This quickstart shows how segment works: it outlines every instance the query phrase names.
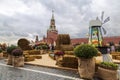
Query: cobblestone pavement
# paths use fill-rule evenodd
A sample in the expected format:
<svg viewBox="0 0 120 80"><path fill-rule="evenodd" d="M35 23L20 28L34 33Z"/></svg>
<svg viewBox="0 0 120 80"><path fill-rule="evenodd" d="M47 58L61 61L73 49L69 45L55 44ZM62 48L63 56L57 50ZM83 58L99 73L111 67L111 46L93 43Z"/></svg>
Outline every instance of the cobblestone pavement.
<svg viewBox="0 0 120 80"><path fill-rule="evenodd" d="M38 66L26 65L23 67L15 68L8 65L7 66L4 60L0 60L0 80L83 80L81 79L80 78L78 72L76 71L63 70L59 69L47 68Z"/></svg>
<svg viewBox="0 0 120 80"><path fill-rule="evenodd" d="M15 68L5 64L3 60L0 60L0 80L82 80L84 79L80 79L79 75L77 71L64 70L58 69L48 68L36 66L26 65L24 67L20 68ZM98 79L93 79L96 80L100 80Z"/></svg>

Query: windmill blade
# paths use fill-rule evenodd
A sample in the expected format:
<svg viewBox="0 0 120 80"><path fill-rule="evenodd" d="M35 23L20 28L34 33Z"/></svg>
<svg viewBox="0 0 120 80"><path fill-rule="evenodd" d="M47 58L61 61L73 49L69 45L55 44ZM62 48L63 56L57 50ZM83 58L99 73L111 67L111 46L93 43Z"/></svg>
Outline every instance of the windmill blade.
<svg viewBox="0 0 120 80"><path fill-rule="evenodd" d="M104 12L105 11L102 11L101 18L101 22L103 22Z"/></svg>
<svg viewBox="0 0 120 80"><path fill-rule="evenodd" d="M103 24L104 24L110 20L110 17L108 17L104 20Z"/></svg>
<svg viewBox="0 0 120 80"><path fill-rule="evenodd" d="M102 29L105 35L107 32L105 29L105 28L102 27Z"/></svg>

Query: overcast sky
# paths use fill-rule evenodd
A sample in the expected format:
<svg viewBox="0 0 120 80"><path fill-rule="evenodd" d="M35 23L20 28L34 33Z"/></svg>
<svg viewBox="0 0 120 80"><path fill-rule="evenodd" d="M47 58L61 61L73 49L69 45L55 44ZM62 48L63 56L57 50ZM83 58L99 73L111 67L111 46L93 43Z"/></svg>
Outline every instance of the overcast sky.
<svg viewBox="0 0 120 80"><path fill-rule="evenodd" d="M38 35L40 40L45 34L46 37L46 32L49 27L51 18L52 10L54 10L54 12L56 23L56 28L57 28L59 33L69 33L71 38L77 38L86 37L87 33L88 33L89 21L92 19L96 19L97 15L100 19L101 13L103 11L105 12L104 19L109 16L110 16L110 21L102 26L107 30L107 34L103 36L116 36L120 35L120 9L119 11L120 5L120 0L0 0L0 43L6 42L7 43L13 44L17 42L18 39L22 38L26 38L30 40L35 40L35 35Z"/></svg>

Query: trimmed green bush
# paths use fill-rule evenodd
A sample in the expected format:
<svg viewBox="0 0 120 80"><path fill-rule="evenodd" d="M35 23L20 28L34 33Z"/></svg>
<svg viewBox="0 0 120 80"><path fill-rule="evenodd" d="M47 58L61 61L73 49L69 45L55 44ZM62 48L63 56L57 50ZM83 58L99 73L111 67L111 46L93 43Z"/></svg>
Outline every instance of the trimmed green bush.
<svg viewBox="0 0 120 80"><path fill-rule="evenodd" d="M97 55L98 51L96 48L91 45L86 44L82 44L82 45L77 46L74 50L76 56L82 58L87 58L85 59L91 58L92 58L92 57Z"/></svg>
<svg viewBox="0 0 120 80"><path fill-rule="evenodd" d="M118 69L118 65L110 62L102 62L101 61L100 66L107 69L117 70Z"/></svg>
<svg viewBox="0 0 120 80"><path fill-rule="evenodd" d="M13 45L9 46L11 47L7 47L7 53L11 55L12 55L12 52L13 50L19 48L17 46Z"/></svg>

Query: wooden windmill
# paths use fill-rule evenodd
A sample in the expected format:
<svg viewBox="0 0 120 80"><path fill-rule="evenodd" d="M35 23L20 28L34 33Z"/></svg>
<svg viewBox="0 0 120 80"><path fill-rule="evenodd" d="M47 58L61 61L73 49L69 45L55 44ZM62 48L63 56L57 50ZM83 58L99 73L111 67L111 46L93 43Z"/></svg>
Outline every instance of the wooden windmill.
<svg viewBox="0 0 120 80"><path fill-rule="evenodd" d="M104 29L103 24L104 24L110 20L110 19L108 16L104 21L103 16L104 18L104 12L102 12L101 18L100 20L97 16L96 20L91 20L89 23L89 36L90 34L89 39L89 44L91 44L96 47L102 46L103 40L103 36L102 32L103 30L104 34L106 34L106 30Z"/></svg>

